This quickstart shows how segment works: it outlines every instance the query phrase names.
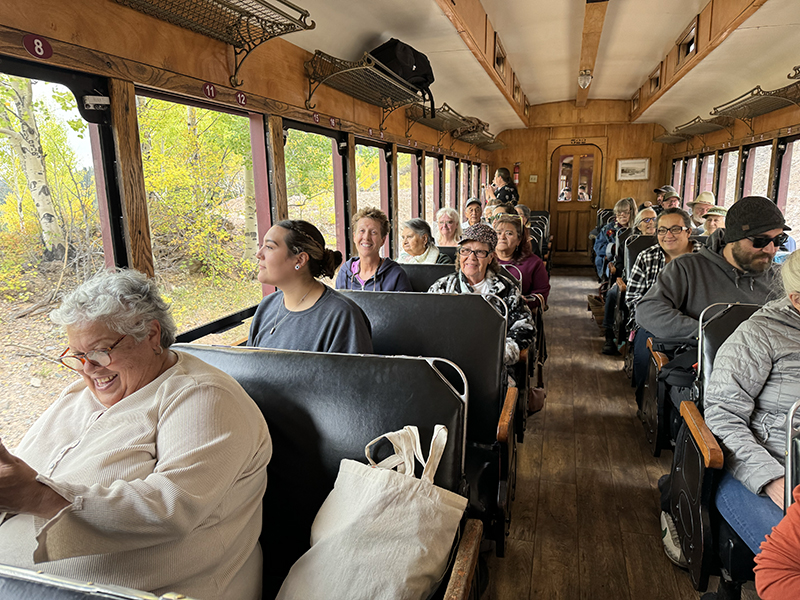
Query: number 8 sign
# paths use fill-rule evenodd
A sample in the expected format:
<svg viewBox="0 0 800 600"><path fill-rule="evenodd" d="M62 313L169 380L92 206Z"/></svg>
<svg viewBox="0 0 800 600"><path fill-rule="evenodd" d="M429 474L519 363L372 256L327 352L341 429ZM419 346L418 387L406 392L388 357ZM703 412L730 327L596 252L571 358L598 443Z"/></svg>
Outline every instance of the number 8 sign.
<svg viewBox="0 0 800 600"><path fill-rule="evenodd" d="M23 45L26 51L35 58L42 59L48 59L53 55L53 51L51 45L46 39L34 34L28 34L23 37Z"/></svg>

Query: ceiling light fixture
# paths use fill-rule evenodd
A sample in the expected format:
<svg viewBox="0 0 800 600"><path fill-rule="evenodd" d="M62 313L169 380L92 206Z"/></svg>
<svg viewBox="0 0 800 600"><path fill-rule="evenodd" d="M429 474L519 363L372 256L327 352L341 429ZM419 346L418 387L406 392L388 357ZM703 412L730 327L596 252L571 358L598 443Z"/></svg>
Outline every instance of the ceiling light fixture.
<svg viewBox="0 0 800 600"><path fill-rule="evenodd" d="M581 89L585 89L589 87L593 78L591 70L587 69L579 71L578 80L578 84Z"/></svg>

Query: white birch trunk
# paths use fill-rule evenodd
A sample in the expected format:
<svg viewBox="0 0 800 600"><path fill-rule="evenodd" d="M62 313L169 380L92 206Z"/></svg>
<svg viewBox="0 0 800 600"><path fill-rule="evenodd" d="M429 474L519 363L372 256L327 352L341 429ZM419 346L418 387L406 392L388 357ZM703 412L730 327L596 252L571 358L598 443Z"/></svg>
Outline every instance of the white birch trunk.
<svg viewBox="0 0 800 600"><path fill-rule="evenodd" d="M66 249L66 241L64 233L58 223L54 206L47 180L46 164L33 108L32 84L30 79L12 78L4 84L13 91L15 112L4 110L0 128L0 134L5 135L9 138L12 147L18 156L36 209L41 229L41 236L44 247L44 259L49 260L62 260Z"/></svg>
<svg viewBox="0 0 800 600"><path fill-rule="evenodd" d="M244 244L245 242L243 258L246 262L255 262L258 249L258 235L257 228L256 207L254 189L254 176L252 166L245 168L244 173Z"/></svg>

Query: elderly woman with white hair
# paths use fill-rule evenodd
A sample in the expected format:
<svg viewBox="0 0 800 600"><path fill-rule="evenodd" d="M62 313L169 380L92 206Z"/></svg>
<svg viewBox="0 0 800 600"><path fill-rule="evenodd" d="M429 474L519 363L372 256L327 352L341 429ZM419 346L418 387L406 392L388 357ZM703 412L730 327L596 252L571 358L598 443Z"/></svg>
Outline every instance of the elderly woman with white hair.
<svg viewBox="0 0 800 600"><path fill-rule="evenodd" d="M437 244L441 247L450 247L457 246L462 234L462 228L458 213L455 209L448 207L443 207L436 214L436 222L438 230L438 234Z"/></svg>
<svg viewBox="0 0 800 600"><path fill-rule="evenodd" d="M0 563L106 584L123 585L160 595L170 591L204 599L256 600L261 597L262 558L258 540L262 522L262 503L272 446L267 426L258 407L234 379L196 358L171 349L177 329L154 281L136 271L103 272L75 289L50 318L66 328L69 346L59 357L61 364L80 375L33 425L12 454L0 444Z"/></svg>
<svg viewBox="0 0 800 600"><path fill-rule="evenodd" d="M430 226L424 219L414 218L402 223L400 227L400 235L402 250L397 260L399 264L451 264L452 262L447 255L439 251L435 244Z"/></svg>

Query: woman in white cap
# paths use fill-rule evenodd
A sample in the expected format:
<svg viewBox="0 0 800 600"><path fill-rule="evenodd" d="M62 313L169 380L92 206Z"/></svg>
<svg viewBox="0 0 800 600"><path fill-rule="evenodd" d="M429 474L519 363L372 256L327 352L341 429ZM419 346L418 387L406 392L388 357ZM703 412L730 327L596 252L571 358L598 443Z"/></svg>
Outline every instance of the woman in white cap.
<svg viewBox="0 0 800 600"><path fill-rule="evenodd" d="M716 205L715 195L709 191L704 191L697 196L693 202L688 202L687 206L691 211L691 216L693 224L695 228L693 232L694 235L705 235L704 228L704 216L710 209Z"/></svg>

